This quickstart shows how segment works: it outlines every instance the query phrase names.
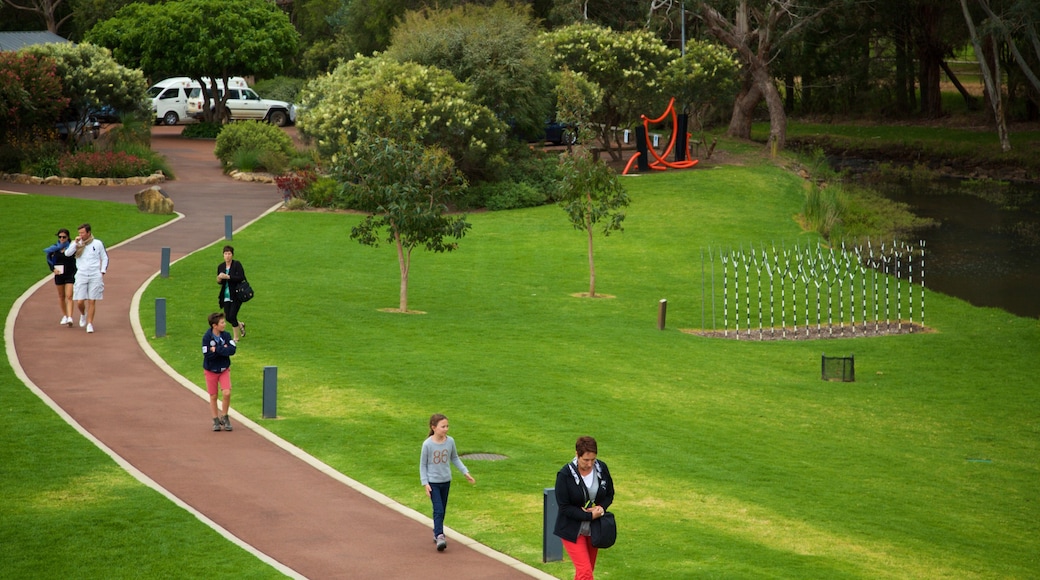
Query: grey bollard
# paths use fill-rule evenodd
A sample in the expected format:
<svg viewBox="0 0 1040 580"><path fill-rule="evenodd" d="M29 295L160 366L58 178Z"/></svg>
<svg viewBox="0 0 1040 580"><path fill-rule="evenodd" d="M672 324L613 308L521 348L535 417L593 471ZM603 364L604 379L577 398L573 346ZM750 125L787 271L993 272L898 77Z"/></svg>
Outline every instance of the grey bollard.
<svg viewBox="0 0 1040 580"><path fill-rule="evenodd" d="M161 338L166 336L166 302L165 298L156 298L155 303L155 338Z"/></svg>
<svg viewBox="0 0 1040 580"><path fill-rule="evenodd" d="M658 323L658 330L664 330L666 322L667 300L662 298L659 302Z"/></svg>
<svg viewBox="0 0 1040 580"><path fill-rule="evenodd" d="M171 255L171 249L168 247L163 247L161 250L161 272L160 274L162 278L168 278L169 274Z"/></svg>
<svg viewBox="0 0 1040 580"><path fill-rule="evenodd" d="M272 419L277 418L277 366L265 366L263 374L262 414L263 418L268 419Z"/></svg>
<svg viewBox="0 0 1040 580"><path fill-rule="evenodd" d="M553 534L554 529L559 510L555 495L554 488L545 488L543 491L543 562L562 561L563 549L562 540Z"/></svg>
<svg viewBox="0 0 1040 580"><path fill-rule="evenodd" d="M232 240L233 227L232 226L232 215L225 215L225 240L230 241Z"/></svg>

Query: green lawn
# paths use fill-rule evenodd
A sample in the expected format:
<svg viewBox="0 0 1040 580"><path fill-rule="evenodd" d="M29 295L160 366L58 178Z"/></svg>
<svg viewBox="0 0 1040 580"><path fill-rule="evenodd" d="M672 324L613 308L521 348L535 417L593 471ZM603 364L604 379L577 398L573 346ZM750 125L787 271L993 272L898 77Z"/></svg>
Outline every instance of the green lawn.
<svg viewBox="0 0 1040 580"><path fill-rule="evenodd" d="M624 178L633 201L623 234L597 239L597 290L613 298L575 299L588 286L583 237L556 207L472 215L473 230L453 255L415 255L409 306L426 314L402 315L379 310L397 306L397 267L392 248L365 248L348 239L357 215L276 212L236 236L235 247L258 294L242 311L250 330L235 360L235 408L343 472L426 514L430 510L416 475L418 454L430 413L446 412L462 453L493 452L510 457L502 462L468 462L479 484L454 489L447 525L564 579L572 574L569 561L541 565L541 495L581 434L595 435L616 479L620 542L600 557L597 578L1036 578L1040 572L1040 382L1030 364L1040 359L1039 323L928 292L926 322L935 333L880 338L780 343L739 342L697 337L678 331L701 326L701 254L707 247L814 242L791 219L801 209L802 183L777 169L752 165ZM275 572L122 471L21 385L5 359L0 367L0 558L4 577L274 577ZM0 312L45 273L41 254L56 228L90 220L108 245L161 222L128 206L28 196L0 196L9 243L0 257ZM157 278L144 295L141 321L150 335L154 297L167 298L169 335L152 344L181 373L201 384L195 345L215 304L211 269L221 259L217 246L173 264L170 279ZM819 381L820 353L856 355L857 383ZM279 421L260 420L262 368L279 366ZM658 300L669 299L668 329L656 330Z"/></svg>
<svg viewBox="0 0 1040 580"><path fill-rule="evenodd" d="M1040 357L1038 322L928 292L926 322L935 333L828 341L754 343L700 338L679 331L701 326L701 252L709 247L814 242L793 221L804 197L801 180L768 166L750 165L624 178L632 200L624 233L597 240L597 291L612 298L574 298L588 287L584 240L557 207L470 215L474 227L454 254L415 254L408 305L424 315L381 312L397 306L398 272L393 248L368 249L348 238L355 214L275 213L235 236L235 246L258 296L241 313L250 330L235 360L235 408L342 472L418 510L430 511L416 474L419 449L430 413L445 412L462 453L487 452L509 456L502 462L468 462L479 484L455 486L447 525L564 579L572 574L569 562L541 564L541 493L571 454L577 435L593 434L616 480L620 540L599 561L596 578L1036 578L1040 573L1040 390L1033 365ZM222 259L218 245L175 263L168 279L156 279L143 296L142 325L150 336L154 298L168 300L168 336L152 344L180 373L201 384L196 343L215 304L211 269ZM856 354L857 383L827 383L819 379L820 354ZM280 421L260 420L262 370L278 366ZM657 304L669 299L668 329L656 330Z"/></svg>
<svg viewBox="0 0 1040 580"><path fill-rule="evenodd" d="M0 363L0 578L199 578L211 576L242 578L271 578L283 576L224 538L201 522L122 470L111 458L81 436L34 395L15 375L6 355ZM0 255L0 311L6 319L14 302L25 290L48 274L42 250L55 241L54 234L60 226L74 230L81 222L90 221L96 234L109 246L166 221L169 217L142 214L132 205L44 197L0 195L0 208L5 238ZM70 380L74 380L73 361L63 360L58 344L50 355L56 364L70 365ZM54 315L39 324L57 324L59 312L55 304ZM45 287L49 298L54 291Z"/></svg>

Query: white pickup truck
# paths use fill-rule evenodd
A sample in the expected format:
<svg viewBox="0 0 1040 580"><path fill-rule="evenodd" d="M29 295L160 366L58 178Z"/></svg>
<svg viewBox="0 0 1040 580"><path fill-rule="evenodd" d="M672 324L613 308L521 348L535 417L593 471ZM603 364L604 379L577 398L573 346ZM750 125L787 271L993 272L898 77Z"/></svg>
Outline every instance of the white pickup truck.
<svg viewBox="0 0 1040 580"><path fill-rule="evenodd" d="M256 92L242 83L239 87L234 83L230 83L230 87L226 89L227 94L226 109L227 120L263 120L280 127L295 123L296 117L296 110L294 105L283 101L270 100L261 98ZM193 87L190 92L187 106L188 114L195 118L201 118L203 114L204 99L200 87ZM222 97L225 89L218 88ZM214 106L210 101L210 107Z"/></svg>

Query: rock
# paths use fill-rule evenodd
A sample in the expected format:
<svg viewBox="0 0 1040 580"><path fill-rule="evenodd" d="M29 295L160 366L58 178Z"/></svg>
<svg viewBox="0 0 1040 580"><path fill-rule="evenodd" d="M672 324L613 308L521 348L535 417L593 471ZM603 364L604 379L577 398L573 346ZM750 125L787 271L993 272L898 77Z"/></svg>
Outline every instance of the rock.
<svg viewBox="0 0 1040 580"><path fill-rule="evenodd" d="M58 176L50 176L43 179L43 185L62 185L62 178Z"/></svg>
<svg viewBox="0 0 1040 580"><path fill-rule="evenodd" d="M174 210L174 204L172 200L162 189L157 186L153 186L135 194L135 201L140 211L145 213L160 214L171 214Z"/></svg>
<svg viewBox="0 0 1040 580"><path fill-rule="evenodd" d="M61 185L68 185L77 186L80 184L80 180L77 178L66 177L62 177L60 180Z"/></svg>
<svg viewBox="0 0 1040 580"><path fill-rule="evenodd" d="M145 183L151 185L162 183L166 180L165 175L160 171L159 171L145 178Z"/></svg>
<svg viewBox="0 0 1040 580"><path fill-rule="evenodd" d="M99 186L104 184L104 180L100 178L84 177L80 179L80 186Z"/></svg>

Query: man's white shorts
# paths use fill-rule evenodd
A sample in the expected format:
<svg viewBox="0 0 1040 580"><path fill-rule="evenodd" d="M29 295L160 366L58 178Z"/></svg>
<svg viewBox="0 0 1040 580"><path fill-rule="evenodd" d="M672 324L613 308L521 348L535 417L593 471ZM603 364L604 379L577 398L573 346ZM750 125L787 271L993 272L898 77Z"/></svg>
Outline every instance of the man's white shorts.
<svg viewBox="0 0 1040 580"><path fill-rule="evenodd" d="M104 281L103 276L99 275L86 277L77 275L74 282L73 295L73 300L102 300L104 289Z"/></svg>

